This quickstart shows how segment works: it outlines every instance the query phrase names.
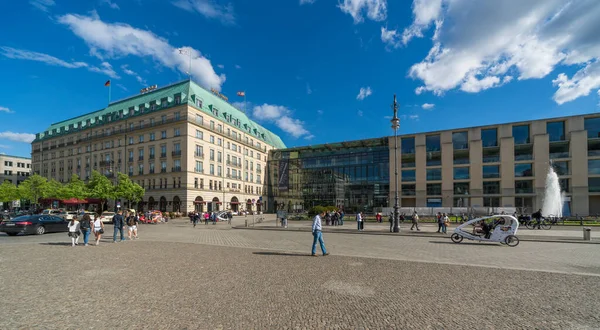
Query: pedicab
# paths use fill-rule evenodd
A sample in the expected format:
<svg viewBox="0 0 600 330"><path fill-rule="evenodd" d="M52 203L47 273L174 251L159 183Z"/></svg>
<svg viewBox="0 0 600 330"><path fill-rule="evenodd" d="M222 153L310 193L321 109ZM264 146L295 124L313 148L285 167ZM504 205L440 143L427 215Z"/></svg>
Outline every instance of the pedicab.
<svg viewBox="0 0 600 330"><path fill-rule="evenodd" d="M454 232L451 236L451 240L456 243L460 243L465 238L470 240L488 242L495 242L507 245L511 247L515 247L519 244L519 240L516 235L519 225L518 219L510 215L492 215L471 220L455 228Z"/></svg>

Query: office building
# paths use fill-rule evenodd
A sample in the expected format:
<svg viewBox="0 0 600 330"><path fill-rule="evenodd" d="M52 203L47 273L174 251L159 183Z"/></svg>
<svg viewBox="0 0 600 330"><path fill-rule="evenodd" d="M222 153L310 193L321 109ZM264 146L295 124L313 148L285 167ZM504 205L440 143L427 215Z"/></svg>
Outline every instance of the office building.
<svg viewBox="0 0 600 330"><path fill-rule="evenodd" d="M31 159L29 158L0 154L0 183L8 181L16 185L27 179L30 175L31 169Z"/></svg>
<svg viewBox="0 0 600 330"><path fill-rule="evenodd" d="M114 181L118 172L126 173L146 190L143 201L131 206L139 210L157 210L175 212L220 210L224 209L261 211L268 152L274 148L286 148L279 137L247 117L244 113L228 103L224 95L214 90L208 91L188 79L162 88L151 87L143 89L140 94L111 103L106 108L67 120L52 124L46 131L37 134L32 144L33 171L49 179L67 182L74 173L86 181L94 169Z"/></svg>

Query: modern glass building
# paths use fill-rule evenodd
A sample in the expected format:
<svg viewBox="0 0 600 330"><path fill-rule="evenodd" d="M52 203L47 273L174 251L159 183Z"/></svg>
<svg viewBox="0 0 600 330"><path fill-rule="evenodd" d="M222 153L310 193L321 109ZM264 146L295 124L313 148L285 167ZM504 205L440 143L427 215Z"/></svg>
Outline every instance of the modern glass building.
<svg viewBox="0 0 600 330"><path fill-rule="evenodd" d="M299 212L318 205L327 206L337 206L351 212L360 211L371 212L374 207L384 207L388 205L388 197L390 177L390 165L388 138L373 139L276 150L270 152L268 163L267 193L269 197L268 211L285 210L289 212Z"/></svg>

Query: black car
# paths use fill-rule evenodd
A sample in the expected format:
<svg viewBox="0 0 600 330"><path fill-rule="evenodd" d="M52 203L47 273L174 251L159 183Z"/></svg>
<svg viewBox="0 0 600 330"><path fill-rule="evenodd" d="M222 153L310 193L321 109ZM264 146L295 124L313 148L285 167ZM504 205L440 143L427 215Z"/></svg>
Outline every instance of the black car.
<svg viewBox="0 0 600 330"><path fill-rule="evenodd" d="M27 234L35 234L40 235L51 232L68 232L68 221L56 216L48 215L26 215L14 218L10 220L3 220L0 224L0 232L4 232L10 236L15 236L20 233Z"/></svg>

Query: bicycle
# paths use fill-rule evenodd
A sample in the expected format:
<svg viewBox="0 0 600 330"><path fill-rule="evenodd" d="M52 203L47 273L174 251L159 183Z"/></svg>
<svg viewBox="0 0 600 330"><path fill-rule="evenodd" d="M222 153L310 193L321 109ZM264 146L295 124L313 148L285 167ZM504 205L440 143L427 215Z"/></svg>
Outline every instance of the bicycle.
<svg viewBox="0 0 600 330"><path fill-rule="evenodd" d="M533 220L529 220L526 224L526 227L529 229L534 229L537 227L540 229L548 230L551 229L552 225L551 223L544 218L540 221Z"/></svg>

